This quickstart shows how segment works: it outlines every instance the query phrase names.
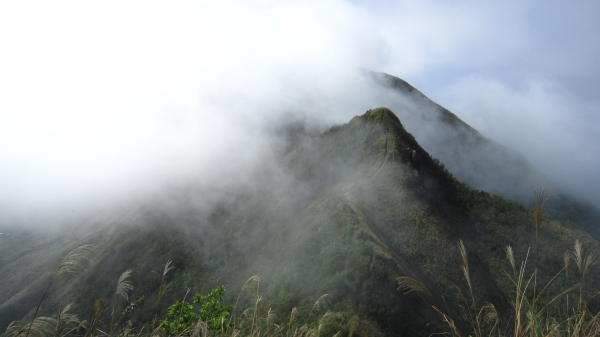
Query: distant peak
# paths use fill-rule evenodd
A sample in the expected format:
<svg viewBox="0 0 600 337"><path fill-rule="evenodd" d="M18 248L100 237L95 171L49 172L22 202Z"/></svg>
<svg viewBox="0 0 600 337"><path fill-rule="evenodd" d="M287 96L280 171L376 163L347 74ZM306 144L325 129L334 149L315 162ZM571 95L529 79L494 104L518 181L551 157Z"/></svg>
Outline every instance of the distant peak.
<svg viewBox="0 0 600 337"><path fill-rule="evenodd" d="M422 93L406 81L404 80L389 74L370 70L363 69L363 74L367 75L374 79L377 83L384 86L393 88L401 92L410 93L414 93L424 97Z"/></svg>
<svg viewBox="0 0 600 337"><path fill-rule="evenodd" d="M411 144L408 146L417 146L416 141L412 135L406 131L401 122L399 118L389 108L385 107L378 107L380 108L371 109L366 112L362 117L368 122L379 122L385 126L388 132L392 132L401 138L403 142L407 142Z"/></svg>
<svg viewBox="0 0 600 337"><path fill-rule="evenodd" d="M435 170L436 166L427 152L421 147L413 136L405 129L400 120L394 112L386 107L381 107L368 110L365 114L359 117L369 123L379 123L384 127L390 147L387 153L394 153L397 155L388 156L388 158L403 158L404 161L414 164L419 161L422 168L427 167Z"/></svg>
<svg viewBox="0 0 600 337"><path fill-rule="evenodd" d="M395 121L395 122L400 123L399 119L389 108L385 107L381 107L377 108L368 110L364 116L368 121L377 120L383 121L386 117L388 117Z"/></svg>

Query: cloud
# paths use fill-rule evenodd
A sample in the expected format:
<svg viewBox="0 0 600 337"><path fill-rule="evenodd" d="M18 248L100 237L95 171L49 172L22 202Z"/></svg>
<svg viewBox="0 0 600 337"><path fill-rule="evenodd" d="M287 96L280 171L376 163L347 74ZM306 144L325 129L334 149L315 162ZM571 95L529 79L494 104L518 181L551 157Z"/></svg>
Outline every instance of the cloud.
<svg viewBox="0 0 600 337"><path fill-rule="evenodd" d="M191 177L199 181L245 182L247 175L232 172L250 172L272 156L273 135L265 131L291 115L299 115L317 125L343 122L379 104L356 71L357 67L383 71L404 78L462 117L463 105L454 102L485 100L488 94L480 89L470 94L473 73L481 75L490 91L505 88L506 98L524 106L545 103L533 90L525 89L525 97L511 91L516 83L528 83L528 78L550 78L550 82L565 86L562 75L572 73L570 89L582 83L600 83L586 71L598 74L594 56L600 42L593 32L597 21L583 5L562 6L555 3L525 4L515 1L492 3L424 1L373 2L367 1L192 1L170 2L129 0L125 1L26 1L1 3L0 8L0 128L0 200L5 216L53 208L69 211L85 202L93 203L158 191L166 182L181 184ZM575 136L564 144L583 146L579 136L598 122L584 123L595 115L595 107L583 102L587 115L570 122ZM488 123L504 111L499 104L487 110ZM560 101L562 117L567 105L582 100L574 90L572 100ZM557 45L550 37L564 28ZM552 160L543 159L540 151L539 165L545 165ZM539 90L553 97L554 93L545 87Z"/></svg>
<svg viewBox="0 0 600 337"><path fill-rule="evenodd" d="M555 183L571 193L583 197L600 207L596 189L600 182L600 144L598 140L598 126L600 121L597 113L600 109L600 101L587 101L575 96L566 88L555 81L538 79L530 79L515 87L493 78L472 76L461 80L438 93L461 118L487 136L521 153L539 170Z"/></svg>
<svg viewBox="0 0 600 337"><path fill-rule="evenodd" d="M378 62L379 54L372 52L382 40L373 36L366 17L344 2L296 2L247 4L238 2L185 2L174 4L134 1L82 3L74 2L5 4L2 17L4 32L0 37L7 52L0 55L1 91L0 139L1 197L5 215L55 207L68 211L81 206L83 200L93 203L156 190L168 183L180 184L192 178L196 181L225 181L231 185L245 180L246 174L270 158L271 136L264 131L269 124L291 113L317 116L329 122L344 121L370 107L357 103L359 94L342 83L355 81L358 66L368 67Z"/></svg>

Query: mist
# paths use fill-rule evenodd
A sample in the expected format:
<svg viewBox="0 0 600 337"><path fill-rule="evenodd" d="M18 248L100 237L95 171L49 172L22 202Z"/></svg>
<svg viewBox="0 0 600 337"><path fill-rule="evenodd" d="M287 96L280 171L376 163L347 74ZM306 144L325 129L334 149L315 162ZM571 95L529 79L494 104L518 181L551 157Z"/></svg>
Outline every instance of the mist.
<svg viewBox="0 0 600 337"><path fill-rule="evenodd" d="M599 121L600 101L582 101L572 95L567 88L554 81L534 80L529 81L516 88L493 79L478 77L469 77L445 89L440 95L447 97L451 106L462 112L462 118L485 135L500 142L522 154L535 168L541 172L563 191L600 207L597 186L600 186L600 149L598 131ZM457 97L456 91L471 93Z"/></svg>
<svg viewBox="0 0 600 337"><path fill-rule="evenodd" d="M541 3L525 6L517 2L489 5L462 2L452 6L434 1L417 4L402 1L378 6L365 2L328 1L274 2L184 2L170 5L149 1L109 1L86 4L65 1L2 4L0 38L5 50L0 57L0 223L50 225L50 219L126 203L134 204L148 196L166 196L168 188L198 186L207 192L200 202L210 203L234 189L251 188L262 180L255 178L277 166L290 141L283 130L290 125L301 124L309 136L385 103L376 86L362 75L360 68L384 71L404 79L492 139L517 150L549 178L585 200L600 205L594 190L599 181L598 103L589 92L597 92L598 86L579 91L574 83L600 83L596 59L588 56L600 47L599 38L585 32L599 24L579 7L555 8L552 4L539 18L529 20ZM560 50L539 27L551 27L558 12L566 13L558 25L568 30L573 22L573 34L588 34L580 40L561 38L557 42L579 47L585 40L592 48L576 48L573 54L561 53L540 64L545 50Z"/></svg>

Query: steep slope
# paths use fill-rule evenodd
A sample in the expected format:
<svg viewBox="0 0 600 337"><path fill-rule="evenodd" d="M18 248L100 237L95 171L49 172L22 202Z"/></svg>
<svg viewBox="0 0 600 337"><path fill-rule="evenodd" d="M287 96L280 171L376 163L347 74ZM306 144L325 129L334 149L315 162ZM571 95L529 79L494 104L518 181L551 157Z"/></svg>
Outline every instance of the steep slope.
<svg viewBox="0 0 600 337"><path fill-rule="evenodd" d="M443 331L430 304L445 307L439 295L443 295L455 317L460 317L459 296L454 286L461 283L460 257L455 243L462 238L469 253L474 288L477 298L495 303L503 316L511 310L506 299L512 295L504 271L509 269L503 248L512 244L518 259L524 259L529 248L536 245L532 211L521 204L472 189L457 180L408 133L396 115L386 108L377 108L354 118L347 124L335 127L297 148L285 158L281 174L274 175L260 188L218 205L212 210L162 207L159 203L98 217L85 226L69 229L69 240L51 239L47 245L73 246L77 243L97 242L96 259L84 276L57 284L42 310L47 313L53 311L62 303L72 299L83 318L91 317L94 300L101 298L112 298L119 273L133 267L131 300L145 296L145 303L130 317L134 321L163 316L167 305L185 296L186 292L205 292L223 283L231 290L226 301L236 303L237 292L252 275L259 274L264 281L256 292L265 298L265 309L273 308L279 320L285 321L293 307L298 308L298 323L316 324L313 304L322 294L330 294L329 310L337 312L328 323L333 334L339 330L350 336L397 335L411 336ZM544 218L540 246L540 283L561 268L564 251L571 250L575 239L581 240L588 251L600 253L598 242L569 222ZM1 294L0 317L4 326L11 320L30 311L43 286L27 282L22 277ZM403 296L397 289L396 277L407 275L422 281L435 296L426 300L417 295ZM161 269L169 258L177 268L168 276L172 290L162 299L158 298ZM36 248L18 258L31 260L36 256L50 266L58 261L57 255L39 257L40 250ZM21 271L9 259L2 259L0 270L3 275L32 270L25 266ZM238 313L253 305L254 296L245 294L240 299ZM572 277L559 282L547 292L556 294L562 286L575 283ZM34 266L47 276L53 269ZM29 302L18 301L27 292ZM16 237L21 243L27 242L27 237ZM4 275L0 283L9 284Z"/></svg>
<svg viewBox="0 0 600 337"><path fill-rule="evenodd" d="M597 225L600 212L597 208L573 197L550 181L530 165L526 158L519 154L517 149L510 149L489 139L467 124L451 112L431 100L418 90L402 79L383 73L364 71L365 76L373 80L378 89L377 101L396 112L406 127L433 156L441 161L456 178L474 188L478 189L529 205L532 203L532 191L540 187L545 189L550 198L546 206L548 213L557 218L573 221L581 225L581 228L591 233L599 240L600 231Z"/></svg>
<svg viewBox="0 0 600 337"><path fill-rule="evenodd" d="M467 124L451 112L427 98L425 95L402 79L384 73L368 72L367 75L374 79L377 84L407 99L388 102L391 109L397 112L407 127L430 153L437 158L460 180L477 189L485 190L491 193L499 193L505 197L528 202L531 196L531 191L538 187L543 186L547 189L551 187L550 183L531 167L527 160L515 151L507 148L487 138Z"/></svg>

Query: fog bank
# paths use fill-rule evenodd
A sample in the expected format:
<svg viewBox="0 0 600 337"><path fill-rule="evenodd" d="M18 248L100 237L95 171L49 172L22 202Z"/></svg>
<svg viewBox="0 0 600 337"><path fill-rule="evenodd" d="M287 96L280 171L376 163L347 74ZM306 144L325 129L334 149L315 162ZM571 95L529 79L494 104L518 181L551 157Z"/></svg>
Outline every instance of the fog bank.
<svg viewBox="0 0 600 337"><path fill-rule="evenodd" d="M167 4L156 1L52 2L33 1L0 4L0 39L5 51L0 56L0 223L30 223L91 208L106 207L162 193L167 186L209 186L212 191L252 185L254 175L278 160L287 138L277 131L292 121L315 131L347 120L383 104L375 88L357 69L362 68L384 71L405 79L493 139L516 149L552 180L600 206L594 193L599 179L598 104L589 94L598 75L596 58L590 57L600 44L598 37L586 32L598 25L583 5L564 7L543 3L523 5L516 1L501 4L441 3L435 1L382 3L335 1L180 2ZM556 42L548 39L556 25L581 36L582 40L562 37ZM577 52L549 54L543 52L562 48L554 43L564 44ZM590 83L584 91L578 92L577 83ZM539 17L531 18L540 6L546 8ZM535 62L543 56L550 61ZM549 19L561 16L558 23Z"/></svg>

